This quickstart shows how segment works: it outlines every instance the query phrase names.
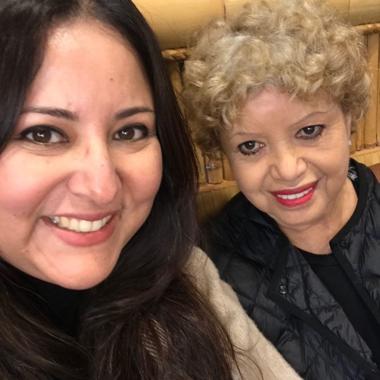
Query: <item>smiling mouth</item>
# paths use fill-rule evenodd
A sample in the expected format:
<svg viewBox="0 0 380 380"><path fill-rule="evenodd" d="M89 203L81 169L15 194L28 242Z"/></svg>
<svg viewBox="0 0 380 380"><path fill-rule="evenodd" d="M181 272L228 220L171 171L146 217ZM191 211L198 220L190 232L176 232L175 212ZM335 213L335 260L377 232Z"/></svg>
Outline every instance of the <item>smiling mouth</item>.
<svg viewBox="0 0 380 380"><path fill-rule="evenodd" d="M73 218L61 216L49 216L48 218L52 224L59 228L75 232L84 233L95 232L101 230L111 219L113 215L109 215L105 217L97 220L89 221L89 220Z"/></svg>
<svg viewBox="0 0 380 380"><path fill-rule="evenodd" d="M290 208L301 206L308 203L313 197L314 192L316 188L318 181L316 181L307 185L292 189L286 189L278 191L272 192L272 194L278 202L282 205L286 207L292 207Z"/></svg>
<svg viewBox="0 0 380 380"><path fill-rule="evenodd" d="M286 200L291 200L298 199L303 197L309 193L313 190L313 187L311 187L299 193L289 194L276 194L276 197Z"/></svg>

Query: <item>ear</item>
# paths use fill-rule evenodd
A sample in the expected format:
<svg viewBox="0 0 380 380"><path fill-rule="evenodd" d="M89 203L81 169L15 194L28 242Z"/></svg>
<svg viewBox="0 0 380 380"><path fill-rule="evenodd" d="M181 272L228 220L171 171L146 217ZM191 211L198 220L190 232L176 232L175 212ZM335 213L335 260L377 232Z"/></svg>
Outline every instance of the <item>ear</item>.
<svg viewBox="0 0 380 380"><path fill-rule="evenodd" d="M349 139L351 138L352 130L352 117L350 112L349 112L345 114L344 113L345 127L346 125L347 135Z"/></svg>

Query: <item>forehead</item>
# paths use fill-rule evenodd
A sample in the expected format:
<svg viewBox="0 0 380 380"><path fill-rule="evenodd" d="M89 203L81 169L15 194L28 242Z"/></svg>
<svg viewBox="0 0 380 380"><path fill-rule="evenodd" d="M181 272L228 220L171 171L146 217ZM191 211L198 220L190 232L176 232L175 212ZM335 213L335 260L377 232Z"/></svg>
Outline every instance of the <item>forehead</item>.
<svg viewBox="0 0 380 380"><path fill-rule="evenodd" d="M107 102L115 101L115 97L124 97L126 103L134 102L151 103L151 97L149 85L143 68L136 52L127 40L114 30L94 20L78 20L56 26L50 31L45 48L42 64L30 89L27 101L39 102L39 98L49 99L50 102L63 101L67 103L76 102L78 106L90 97L94 99L103 96ZM70 104L58 104L63 107Z"/></svg>
<svg viewBox="0 0 380 380"><path fill-rule="evenodd" d="M233 125L240 125L247 122L251 123L255 121L259 122L271 120L273 122L280 121L283 123L292 123L310 115L321 113L325 113L337 106L330 97L322 93L317 94L309 99L305 100L274 87L267 87L258 93L249 95L242 105L237 118Z"/></svg>

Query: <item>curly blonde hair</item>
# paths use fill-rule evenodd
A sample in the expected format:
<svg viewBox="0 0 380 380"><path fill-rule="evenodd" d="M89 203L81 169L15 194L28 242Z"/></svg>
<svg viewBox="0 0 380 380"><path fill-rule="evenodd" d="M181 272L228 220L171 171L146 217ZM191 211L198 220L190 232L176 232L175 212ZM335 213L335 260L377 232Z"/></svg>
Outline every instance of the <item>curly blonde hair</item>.
<svg viewBox="0 0 380 380"><path fill-rule="evenodd" d="M193 48L190 59L185 63L185 87L183 98L195 140L204 151L213 151L220 148L220 130L231 125L235 121L242 106L249 95L258 93L268 85L272 85L300 99L309 100L317 94L324 93L339 105L344 113L350 113L353 128L367 110L369 94L369 79L365 49L361 35L350 25L344 23L332 9L320 0L256 0L246 5L242 13L233 21L215 21L199 34L197 45Z"/></svg>

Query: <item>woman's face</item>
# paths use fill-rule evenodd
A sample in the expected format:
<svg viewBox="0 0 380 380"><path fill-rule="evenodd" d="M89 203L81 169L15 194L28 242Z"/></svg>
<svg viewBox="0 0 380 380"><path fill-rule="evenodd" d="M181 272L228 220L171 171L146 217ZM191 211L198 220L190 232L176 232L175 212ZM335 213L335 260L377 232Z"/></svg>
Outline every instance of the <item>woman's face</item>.
<svg viewBox="0 0 380 380"><path fill-rule="evenodd" d="M350 120L342 112L339 106L323 96L316 97L313 102L304 102L296 98L292 99L289 95L271 87L265 89L257 95L250 97L242 108L240 117L231 128L221 133L222 145L229 159L236 179L241 190L251 203L275 219L282 229L304 229L325 222L341 213L341 208L352 188L347 177L349 156Z"/></svg>
<svg viewBox="0 0 380 380"><path fill-rule="evenodd" d="M0 157L0 176L2 183L0 190L0 255L6 261L30 275L67 288L83 289L94 286L106 278L115 266L122 249L148 217L161 180L162 170L161 149L156 134L153 101L149 86L135 52L117 33L93 21L77 21L57 28L50 33L42 66L33 82L11 140Z"/></svg>

